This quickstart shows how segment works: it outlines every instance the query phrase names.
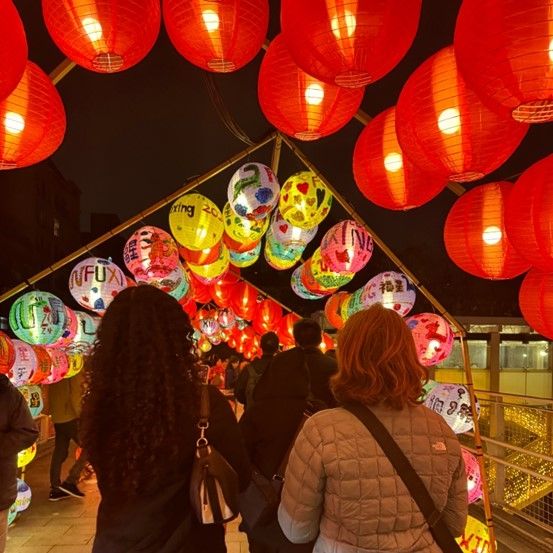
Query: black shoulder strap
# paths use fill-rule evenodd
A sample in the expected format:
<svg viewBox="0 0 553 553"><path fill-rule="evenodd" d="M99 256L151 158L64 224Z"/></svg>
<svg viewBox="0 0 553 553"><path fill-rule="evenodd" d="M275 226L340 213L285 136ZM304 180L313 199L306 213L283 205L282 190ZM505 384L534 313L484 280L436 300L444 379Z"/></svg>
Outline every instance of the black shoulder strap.
<svg viewBox="0 0 553 553"><path fill-rule="evenodd" d="M205 437L205 433L209 425L210 405L208 384L202 384L200 388L200 409L199 418L197 423L197 427L200 432L200 437L197 442L197 447L204 447L208 445L207 437Z"/></svg>
<svg viewBox="0 0 553 553"><path fill-rule="evenodd" d="M394 467L397 473L411 494L414 500L427 521L435 540L444 553L457 553L462 551L441 517L441 513L437 510L433 500L424 483L392 436L372 411L367 407L357 403L351 403L343 406L343 407L359 419L369 431Z"/></svg>

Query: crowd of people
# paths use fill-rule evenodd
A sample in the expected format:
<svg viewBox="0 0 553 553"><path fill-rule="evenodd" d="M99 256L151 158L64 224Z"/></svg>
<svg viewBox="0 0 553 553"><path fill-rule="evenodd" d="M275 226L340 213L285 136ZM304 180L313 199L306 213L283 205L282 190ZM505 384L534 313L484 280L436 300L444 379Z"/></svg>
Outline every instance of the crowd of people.
<svg viewBox="0 0 553 553"><path fill-rule="evenodd" d="M56 441L51 466L51 500L83 496L77 485L82 468L89 462L95 472L101 495L93 553L163 553L226 552L224 524L202 524L193 507L191 480L198 442L202 390L208 381L209 415L201 434L232 468L242 493L252 484L252 474L260 474L269 482L283 479L280 503L268 520L250 527L245 519L240 528L247 533L251 553L313 552L318 553L409 552L440 552L431 527L439 518L454 537L462 534L467 518L467 484L459 441L441 417L423 406L419 400L428 371L418 362L411 334L399 315L378 305L352 316L338 335L336 352L321 352L322 328L313 319L301 319L294 327L295 348L279 352L279 337L270 331L261 338L262 357L244 363L237 357L215 360L207 370L195 355L190 320L176 301L153 287L143 286L126 289L115 298L101 321L96 344L85 368L82 412L79 392L81 383L75 378L50 388L50 411L55 425ZM0 374L0 553L3 549L7 510L15 498L16 454L36 441L37 431L20 393ZM371 431L354 412L352 405L371 409L422 480L440 516L429 522ZM84 448L63 482L60 475L71 439ZM239 421L230 403L237 401L245 407Z"/></svg>

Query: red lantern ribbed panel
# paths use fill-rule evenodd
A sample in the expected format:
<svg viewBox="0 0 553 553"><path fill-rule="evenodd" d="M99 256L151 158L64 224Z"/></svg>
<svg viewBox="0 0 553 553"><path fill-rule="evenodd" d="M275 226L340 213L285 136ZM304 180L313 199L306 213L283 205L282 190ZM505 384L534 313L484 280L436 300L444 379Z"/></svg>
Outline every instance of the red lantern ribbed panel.
<svg viewBox="0 0 553 553"><path fill-rule="evenodd" d="M553 271L553 154L550 155L526 169L516 182L511 194L507 205L505 221L508 235L515 248L534 266L545 271Z"/></svg>
<svg viewBox="0 0 553 553"><path fill-rule="evenodd" d="M252 325L257 332L262 335L268 332L276 331L279 323L282 318L282 307L270 299L266 299L259 303L253 318Z"/></svg>
<svg viewBox="0 0 553 553"><path fill-rule="evenodd" d="M347 89L323 82L307 74L295 64L286 46L283 36L279 35L271 43L263 59L259 73L258 96L261 108L268 121L285 134L303 140L315 140L336 132L349 122L358 110L364 94L364 89Z"/></svg>
<svg viewBox="0 0 553 553"><path fill-rule="evenodd" d="M467 182L479 179L496 169L508 159L518 146L528 130L528 126L517 122L511 118L499 115L484 105L473 91L469 89L458 71L452 46L443 49L424 62L409 78L402 89L396 108L396 128L398 139L404 154L423 171L442 175L450 181Z"/></svg>
<svg viewBox="0 0 553 553"><path fill-rule="evenodd" d="M269 0L163 0L164 21L169 36L177 51L187 60L205 70L223 73L235 71L249 63L261 49L267 33L269 14Z"/></svg>
<svg viewBox="0 0 553 553"><path fill-rule="evenodd" d="M447 184L446 179L435 173L425 173L420 170L403 154L397 139L395 123L395 108L390 108L377 116L368 123L357 140L353 156L353 170L356 183L361 192L372 202L387 209L400 210L406 210L420 206L429 201L442 191Z"/></svg>
<svg viewBox="0 0 553 553"><path fill-rule="evenodd" d="M0 101L10 94L17 85L21 78L26 66L28 51L24 27L17 11L11 0L0 0Z"/></svg>
<svg viewBox="0 0 553 553"><path fill-rule="evenodd" d="M519 293L519 305L523 316L527 323L537 332L548 338L553 339L553 273L548 273L542 272L536 269L531 269L525 277L521 285Z"/></svg>
<svg viewBox="0 0 553 553"><path fill-rule="evenodd" d="M531 266L514 248L507 235L504 222L504 209L514 185L508 182L495 182L476 187L465 193L455 202L446 219L444 230L444 240L447 252L452 261L465 271L478 277L490 279L510 279L527 271Z"/></svg>
<svg viewBox="0 0 553 553"><path fill-rule="evenodd" d="M213 300L219 307L224 308L229 306L230 299L232 295L234 287L239 280L239 274L231 271L228 271L223 275L214 283L210 285L210 289L211 297Z"/></svg>
<svg viewBox="0 0 553 553"><path fill-rule="evenodd" d="M422 0L312 0L308 2L297 0L282 0L281 23L283 33L295 61L304 71L324 81L346 87L361 87L378 80L394 68L404 56L411 45L417 32Z"/></svg>
<svg viewBox="0 0 553 553"><path fill-rule="evenodd" d="M43 13L46 26L54 42L65 55L80 66L99 73L111 73L125 70L141 61L153 47L159 33L161 19L160 0L42 0Z"/></svg>
<svg viewBox="0 0 553 553"><path fill-rule="evenodd" d="M460 69L469 84L484 100L488 99L492 105L519 121L527 123L539 123L553 121L553 0L464 0L461 5L455 31L455 51Z"/></svg>
<svg viewBox="0 0 553 553"><path fill-rule="evenodd" d="M229 306L233 309L237 317L250 321L252 319L255 312L258 293L257 290L247 283L242 281L234 285L230 298Z"/></svg>
<svg viewBox="0 0 553 553"><path fill-rule="evenodd" d="M65 110L59 94L47 75L36 65L31 62L27 62L26 69L19 83L12 93L0 103L0 169L11 169L29 166L45 159L54 153L60 145L64 137L66 126Z"/></svg>
<svg viewBox="0 0 553 553"><path fill-rule="evenodd" d="M293 334L293 330L294 324L300 320L300 317L293 313L289 313L282 318L279 323L277 333L279 337L280 343L285 346L292 346L295 342Z"/></svg>

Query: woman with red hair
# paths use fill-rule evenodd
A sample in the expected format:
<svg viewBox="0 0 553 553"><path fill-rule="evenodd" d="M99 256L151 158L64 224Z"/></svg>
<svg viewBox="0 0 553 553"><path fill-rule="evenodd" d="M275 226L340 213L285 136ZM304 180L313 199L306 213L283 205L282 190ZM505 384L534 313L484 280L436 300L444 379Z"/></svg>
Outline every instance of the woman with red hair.
<svg viewBox="0 0 553 553"><path fill-rule="evenodd" d="M294 543L306 543L316 539L314 553L350 553L363 551L414 552L440 552L426 519L390 460L363 422L350 411L370 409L397 444L423 482L448 530L455 536L462 534L467 518L467 482L459 442L442 417L420 404L422 385L428 378L427 370L418 361L412 336L403 319L394 312L378 304L351 317L338 335L337 355L339 371L332 379L333 394L344 407L319 412L308 420L297 438L289 460L279 513L279 521L285 536Z"/></svg>

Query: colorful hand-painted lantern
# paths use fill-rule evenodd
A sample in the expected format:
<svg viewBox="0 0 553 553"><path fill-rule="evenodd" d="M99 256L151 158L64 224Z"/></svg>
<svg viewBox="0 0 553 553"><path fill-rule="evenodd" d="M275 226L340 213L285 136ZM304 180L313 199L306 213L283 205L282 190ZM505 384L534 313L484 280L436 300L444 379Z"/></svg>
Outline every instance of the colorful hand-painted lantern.
<svg viewBox="0 0 553 553"><path fill-rule="evenodd" d="M531 269L524 278L519 291L519 306L523 316L527 323L537 332L548 338L553 339L553 273L550 272L546 273L536 269Z"/></svg>
<svg viewBox="0 0 553 553"><path fill-rule="evenodd" d="M279 210L285 220L294 225L304 229L309 229L314 227L322 222L328 214L332 205L332 194L318 177L312 171L302 171L295 174L288 178L282 187L279 205Z"/></svg>
<svg viewBox="0 0 553 553"><path fill-rule="evenodd" d="M17 516L17 509L16 502L15 502L9 507L7 517L7 523L8 527L14 522Z"/></svg>
<svg viewBox="0 0 553 553"><path fill-rule="evenodd" d="M481 498L483 493L480 467L478 461L474 455L464 448L461 448L463 458L467 477L467 483L468 501L470 505Z"/></svg>
<svg viewBox="0 0 553 553"><path fill-rule="evenodd" d="M220 241L213 246L202 250L191 250L182 246L179 247L178 250L182 258L188 263L199 265L211 264L217 260L221 254L221 250L224 242Z"/></svg>
<svg viewBox="0 0 553 553"><path fill-rule="evenodd" d="M327 320L333 327L337 329L341 329L344 325L344 321L341 316L341 310L342 304L346 298L350 296L349 292L341 291L335 293L329 297L325 305L324 311Z"/></svg>
<svg viewBox="0 0 553 553"><path fill-rule="evenodd" d="M141 61L153 47L159 33L161 18L160 2L156 0L64 0L42 0L43 15L48 32L58 47L66 56L79 65L89 70L101 73L111 73L125 70Z"/></svg>
<svg viewBox="0 0 553 553"><path fill-rule="evenodd" d="M11 368L14 362L15 358L15 351L14 346L11 340L8 335L1 331L0 332L0 374L7 374Z"/></svg>
<svg viewBox="0 0 553 553"><path fill-rule="evenodd" d="M199 348L201 352L205 353L209 352L212 348L212 344L206 336L202 336L198 341L198 348Z"/></svg>
<svg viewBox="0 0 553 553"><path fill-rule="evenodd" d="M440 383L429 392L424 403L428 408L441 415L453 431L458 434L464 433L473 429L474 424L469 393L465 386L456 384L446 384ZM476 402L476 409L479 414L480 408L478 402Z"/></svg>
<svg viewBox="0 0 553 553"><path fill-rule="evenodd" d="M321 242L320 251L323 261L331 271L340 272L355 273L363 269L370 259L373 251L373 241L371 236L364 227L355 221L351 220L345 220L331 227L325 234Z"/></svg>
<svg viewBox="0 0 553 553"><path fill-rule="evenodd" d="M262 243L260 242L250 250L243 252L236 252L229 249L230 264L235 267L242 268L246 268L251 266L255 264L260 256Z"/></svg>
<svg viewBox="0 0 553 553"><path fill-rule="evenodd" d="M406 323L412 333L416 348L419 362L426 367L435 365L443 361L450 355L454 342L454 334L448 322L441 316L431 313L421 313L409 317L406 321Z"/></svg>
<svg viewBox="0 0 553 553"><path fill-rule="evenodd" d="M218 258L215 262L205 265L197 265L188 263L188 267L193 274L204 281L205 283L210 284L214 282L229 269L230 257L227 247L223 245L221 248L221 252Z"/></svg>
<svg viewBox="0 0 553 553"><path fill-rule="evenodd" d="M177 246L171 235L162 229L154 226L144 226L133 233L126 243L123 252L123 256L125 264L128 269L137 279L158 278L163 278L169 275L177 266L179 262L179 256Z"/></svg>
<svg viewBox="0 0 553 553"><path fill-rule="evenodd" d="M8 377L14 386L18 387L27 384L30 380L37 368L37 358L32 345L26 343L20 340L12 340L15 353L14 361L8 373Z"/></svg>
<svg viewBox="0 0 553 553"><path fill-rule="evenodd" d="M20 393L22 394L25 400L33 418L38 417L41 413L43 409L44 405L41 389L39 386L33 385L29 385L27 386L23 386L19 388Z"/></svg>
<svg viewBox="0 0 553 553"><path fill-rule="evenodd" d="M424 62L409 78L402 89L396 108L396 132L403 154L421 170L457 182L470 182L481 178L496 169L511 156L526 134L529 126L516 122L512 118L499 115L486 106L465 83L457 68L452 45L443 49Z"/></svg>
<svg viewBox="0 0 553 553"><path fill-rule="evenodd" d="M357 186L367 199L381 207L392 210L407 210L421 206L439 194L446 186L446 179L435 173L426 173L417 168L403 153L398 141L396 131L396 108L390 108L374 118L365 126L356 143L353 156L353 172Z"/></svg>
<svg viewBox="0 0 553 553"><path fill-rule="evenodd" d="M51 360L51 373L40 383L45 384L55 384L65 378L69 370L69 360L67 354L62 350L58 348L48 348L47 350Z"/></svg>
<svg viewBox="0 0 553 553"><path fill-rule="evenodd" d="M18 338L32 344L53 344L63 335L65 321L65 310L62 301L56 296L48 292L32 291L24 294L17 299L10 308L9 317L10 328Z"/></svg>
<svg viewBox="0 0 553 553"><path fill-rule="evenodd" d="M317 225L307 229L293 225L282 217L280 210L276 209L272 215L270 231L272 240L286 248L304 248L313 240L317 233L318 229Z"/></svg>
<svg viewBox="0 0 553 553"><path fill-rule="evenodd" d="M233 72L248 64L259 52L266 37L269 17L269 0L250 0L246 2L238 0L188 0L184 3L180 0L164 0L163 5L164 23L171 41L179 53L190 62L205 70L220 73Z"/></svg>
<svg viewBox="0 0 553 553"><path fill-rule="evenodd" d="M249 284L243 281L236 283L231 294L230 305L237 317L247 320L251 320L256 309L258 294L257 290Z"/></svg>
<svg viewBox="0 0 553 553"><path fill-rule="evenodd" d="M487 102L516 120L527 123L539 123L553 121L553 74L551 68L553 62L552 19L553 2L549 0L490 0L483 2L476 0L463 1L460 9L455 30L455 52L461 72L469 85Z"/></svg>
<svg viewBox="0 0 553 553"><path fill-rule="evenodd" d="M231 308L225 307L218 310L217 321L222 329L230 329L234 327L236 320L236 316Z"/></svg>
<svg viewBox="0 0 553 553"><path fill-rule="evenodd" d="M283 316L279 323L277 333L281 344L285 346L289 346L294 345L295 341L293 334L293 330L294 324L300 320L299 316L293 313L289 313Z"/></svg>
<svg viewBox="0 0 553 553"><path fill-rule="evenodd" d="M49 351L46 347L38 345L32 345L32 348L37 360L36 367L29 381L29 384L34 385L44 383L48 379L52 372L52 360Z"/></svg>
<svg viewBox="0 0 553 553"><path fill-rule="evenodd" d="M169 223L172 234L181 245L192 250L201 250L212 247L221 240L224 228L223 218L220 209L210 200L201 194L193 193L182 196L173 203L169 215Z"/></svg>
<svg viewBox="0 0 553 553"><path fill-rule="evenodd" d="M36 444L31 445L33 446L19 452L17 456L17 468L22 468L28 465L34 458L36 456L37 448Z"/></svg>
<svg viewBox="0 0 553 553"><path fill-rule="evenodd" d="M421 397L418 399L424 402L428 394L432 389L438 385L438 382L434 380L430 379L427 379L429 380L425 383L423 385Z"/></svg>
<svg viewBox="0 0 553 553"><path fill-rule="evenodd" d="M227 202L224 207L223 213L225 228L225 232L232 241L228 246L232 249L239 250L233 243L243 244L245 249L259 242L269 226L269 218L265 217L261 219L250 219L237 215L231 207L230 203Z"/></svg>
<svg viewBox="0 0 553 553"><path fill-rule="evenodd" d="M258 334L262 335L268 332L276 331L279 323L282 317L282 308L274 301L270 299L264 299L258 304L252 321L252 325L254 329Z"/></svg>
<svg viewBox="0 0 553 553"><path fill-rule="evenodd" d="M202 318L199 322L199 328L202 333L209 338L213 337L219 332L220 328L217 318L217 312L214 310L210 310L206 316Z"/></svg>
<svg viewBox="0 0 553 553"><path fill-rule="evenodd" d="M182 265L178 264L173 271L164 277L155 278L153 277L147 277L143 280L141 279L137 279L139 284L148 284L154 286L168 294L174 298L179 300L186 296L190 288L189 278Z"/></svg>
<svg viewBox="0 0 553 553"><path fill-rule="evenodd" d="M69 289L72 295L81 306L101 314L103 314L115 296L127 286L125 274L116 264L109 260L95 257L91 257L80 262L72 269L69 279Z"/></svg>
<svg viewBox="0 0 553 553"><path fill-rule="evenodd" d="M228 202L234 213L241 217L252 220L263 219L276 207L279 198L280 186L272 170L264 164L251 162L243 165L232 175L228 187Z"/></svg>
<svg viewBox="0 0 553 553"><path fill-rule="evenodd" d="M347 308L343 307L344 311L344 320L346 320L356 313L365 309L370 306L365 303L364 298L364 286L354 292L350 295L347 301Z"/></svg>
<svg viewBox="0 0 553 553"><path fill-rule="evenodd" d="M24 26L14 5L11 0L5 0L0 3L0 101L10 94L20 81L26 66L28 50Z"/></svg>
<svg viewBox="0 0 553 553"><path fill-rule="evenodd" d="M339 286L337 283L345 283L350 281L347 279L352 277L345 277L337 273L329 272L323 272L322 266L313 271L313 266L315 261L319 266L320 258L320 254L316 259L315 256L308 259L300 268L299 272L303 286L310 292L316 294L329 295L335 292ZM315 253L319 252L318 248Z"/></svg>
<svg viewBox="0 0 553 553"><path fill-rule="evenodd" d="M375 303L380 303L388 309L394 310L402 317L408 314L412 309L415 303L416 297L415 287L403 273L388 271L379 274L374 277L365 285L362 300L367 307Z"/></svg>
<svg viewBox="0 0 553 553"><path fill-rule="evenodd" d="M15 504L18 513L26 510L29 506L31 502L32 494L31 489L27 483L21 479L17 478L17 496Z"/></svg>
<svg viewBox="0 0 553 553"><path fill-rule="evenodd" d="M467 523L464 531L462 535L456 539L463 553L487 553L491 551L489 531L487 526L473 517L469 515L467 519Z"/></svg>
<svg viewBox="0 0 553 553"><path fill-rule="evenodd" d="M444 229L444 240L447 252L456 265L465 271L478 277L492 279L510 279L530 269L530 263L515 250L505 230L504 217L504 209L514 185L504 181L485 184L472 189L463 194L454 204L447 217Z"/></svg>
<svg viewBox="0 0 553 553"><path fill-rule="evenodd" d="M99 318L93 317L87 313L79 311L75 311L77 319L77 331L71 345L67 348L70 353L79 352L85 355L89 353L95 342L96 338L96 333L99 322Z"/></svg>
<svg viewBox="0 0 553 553"><path fill-rule="evenodd" d="M364 89L349 89L324 82L305 72L295 62L282 35L278 35L270 44L260 67L258 83L258 99L263 113L269 122L283 133L295 138L306 141L315 140L335 133L347 124L353 117L359 108L363 97Z"/></svg>
<svg viewBox="0 0 553 553"><path fill-rule="evenodd" d="M64 378L71 378L75 376L80 373L84 366L84 357L82 353L77 352L67 354L68 364L68 371Z"/></svg>
<svg viewBox="0 0 553 553"><path fill-rule="evenodd" d="M300 260L304 250L304 246L285 246L273 239L271 234L268 233L266 239L264 249L264 255L265 259L269 265L277 270L286 270L291 268Z"/></svg>
<svg viewBox="0 0 553 553"><path fill-rule="evenodd" d="M550 230L553 226L553 153L537 162L524 171L515 184L508 198L505 215L505 224L509 239L520 255L524 256L533 266L544 271L553 271L553 234Z"/></svg>
<svg viewBox="0 0 553 553"><path fill-rule="evenodd" d="M62 143L66 127L66 119L64 107L60 95L47 75L35 64L27 62L26 68L21 79L15 88L7 97L0 101L0 170L26 167L42 161L54 153Z"/></svg>
<svg viewBox="0 0 553 553"><path fill-rule="evenodd" d="M328 294L312 291L305 286L303 282L303 271L305 270L305 266L301 265L294 270L290 278L291 287L294 293L303 299L310 300L317 300L323 298Z"/></svg>
<svg viewBox="0 0 553 553"><path fill-rule="evenodd" d="M59 339L50 346L54 347L58 347L63 348L69 346L72 342L75 335L77 331L77 318L74 311L70 307L64 306L65 317L62 335Z"/></svg>
<svg viewBox="0 0 553 553"><path fill-rule="evenodd" d="M321 247L315 250L311 258L309 266L311 273L318 284L327 290L337 288L345 285L350 282L355 275L353 271L337 270L334 269L323 259ZM334 254L332 257L333 261L337 262L337 258ZM341 259L345 262L345 257ZM360 254L359 257L365 257Z"/></svg>
<svg viewBox="0 0 553 553"><path fill-rule="evenodd" d="M306 71L320 79L344 87L361 87L378 80L392 70L406 54L416 36L421 8L422 0L347 0L339 2L329 2L325 0L317 0L304 3L293 0L283 0L281 11L281 24L284 37L296 62Z"/></svg>
<svg viewBox="0 0 553 553"><path fill-rule="evenodd" d="M218 306L223 308L228 307L233 288L239 280L240 278L238 274L229 270L210 286L210 290L211 298Z"/></svg>

